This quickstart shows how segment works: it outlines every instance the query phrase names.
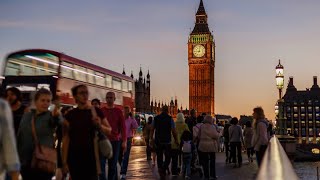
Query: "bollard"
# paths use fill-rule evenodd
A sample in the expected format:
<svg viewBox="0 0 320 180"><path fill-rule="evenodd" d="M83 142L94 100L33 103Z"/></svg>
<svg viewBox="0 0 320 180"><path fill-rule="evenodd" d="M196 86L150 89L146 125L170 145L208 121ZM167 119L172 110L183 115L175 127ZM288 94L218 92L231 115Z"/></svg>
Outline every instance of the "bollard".
<svg viewBox="0 0 320 180"><path fill-rule="evenodd" d="M319 180L319 167L317 167L317 180Z"/></svg>

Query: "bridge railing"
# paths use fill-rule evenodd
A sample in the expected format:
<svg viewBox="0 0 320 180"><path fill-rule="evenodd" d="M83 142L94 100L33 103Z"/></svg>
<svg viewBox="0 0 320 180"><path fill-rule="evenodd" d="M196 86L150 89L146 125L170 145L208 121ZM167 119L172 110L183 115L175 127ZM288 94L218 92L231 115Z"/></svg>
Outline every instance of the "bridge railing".
<svg viewBox="0 0 320 180"><path fill-rule="evenodd" d="M261 166L257 175L257 179L260 180L286 180L288 179L293 180L297 180L299 179L295 171L292 166L291 162L279 141L277 137L272 137L266 150Z"/></svg>

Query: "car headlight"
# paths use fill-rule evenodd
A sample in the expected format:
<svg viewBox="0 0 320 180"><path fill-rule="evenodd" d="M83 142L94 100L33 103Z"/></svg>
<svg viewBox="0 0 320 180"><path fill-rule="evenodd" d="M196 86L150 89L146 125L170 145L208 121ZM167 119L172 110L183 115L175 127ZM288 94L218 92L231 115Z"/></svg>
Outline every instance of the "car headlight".
<svg viewBox="0 0 320 180"><path fill-rule="evenodd" d="M142 139L141 136L135 136L134 139L137 140L141 140Z"/></svg>

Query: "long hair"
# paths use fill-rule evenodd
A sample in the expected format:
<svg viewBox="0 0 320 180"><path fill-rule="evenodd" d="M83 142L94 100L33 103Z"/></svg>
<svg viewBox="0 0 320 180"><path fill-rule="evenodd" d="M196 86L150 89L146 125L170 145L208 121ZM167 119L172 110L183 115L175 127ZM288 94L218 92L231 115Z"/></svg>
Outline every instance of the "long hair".
<svg viewBox="0 0 320 180"><path fill-rule="evenodd" d="M253 126L256 130L257 125L257 121L263 119L265 119L264 109L263 111L262 107L256 107L253 109L253 113L256 115L256 119L255 117L253 124Z"/></svg>

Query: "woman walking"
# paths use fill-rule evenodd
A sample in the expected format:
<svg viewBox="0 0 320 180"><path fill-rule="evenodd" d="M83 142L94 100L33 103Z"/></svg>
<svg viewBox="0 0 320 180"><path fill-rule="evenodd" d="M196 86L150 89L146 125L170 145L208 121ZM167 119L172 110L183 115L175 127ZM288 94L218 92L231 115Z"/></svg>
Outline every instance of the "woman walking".
<svg viewBox="0 0 320 180"><path fill-rule="evenodd" d="M262 108L263 107L257 107L253 109L253 116L254 120L253 127L254 132L253 139L253 145L255 152L256 150L256 155L258 166L260 167L263 157L269 141L267 129L269 125L268 126L268 122L265 118L264 112Z"/></svg>
<svg viewBox="0 0 320 180"><path fill-rule="evenodd" d="M41 89L36 92L34 99L35 109L31 110L31 112L25 113L22 118L19 128L17 136L17 142L19 155L21 162L21 174L24 180L33 180L37 179L46 180L51 180L54 172L50 173L32 166L31 162L35 151L37 147L35 146L45 146L49 148L54 148L54 134L56 126L63 120L60 118L59 105L57 102L52 112L51 113L48 109L51 102L52 96L50 91L46 89Z"/></svg>
<svg viewBox="0 0 320 180"><path fill-rule="evenodd" d="M233 163L235 163L234 167L237 167L237 163L238 163L238 166L241 167L242 165L242 154L241 156L242 151L241 147L243 140L242 130L241 126L238 125L238 120L235 116L233 119L232 117L231 124L232 124L229 128L229 139L231 150L231 155ZM238 162L236 161L237 160L238 160ZM237 159L236 158L237 156Z"/></svg>
<svg viewBox="0 0 320 180"><path fill-rule="evenodd" d="M247 121L245 125L246 125L245 129L244 130L243 137L244 135L244 141L247 152L248 160L249 162L253 162L253 159L254 149L252 145L253 131L252 126L250 121Z"/></svg>
<svg viewBox="0 0 320 180"><path fill-rule="evenodd" d="M171 170L172 176L177 176L179 171L178 170L178 165L180 165L181 159L181 152L179 147L180 146L174 143L172 144L171 145L171 160L172 158L171 165ZM179 145L180 144L182 133L183 135L184 131L189 131L188 125L185 123L185 119L183 113L178 113L177 115L177 119L175 123L177 135ZM172 138L173 140L173 137Z"/></svg>
<svg viewBox="0 0 320 180"><path fill-rule="evenodd" d="M200 127L198 135L199 144L198 151L200 158L201 164L203 167L204 175L206 179L217 179L216 175L215 160L215 153L218 152L218 144L217 139L218 141L219 136L218 132L216 128L213 124L213 120L212 116L209 115L205 116L205 117L203 121L203 125ZM210 170L209 167L209 163L210 165Z"/></svg>

